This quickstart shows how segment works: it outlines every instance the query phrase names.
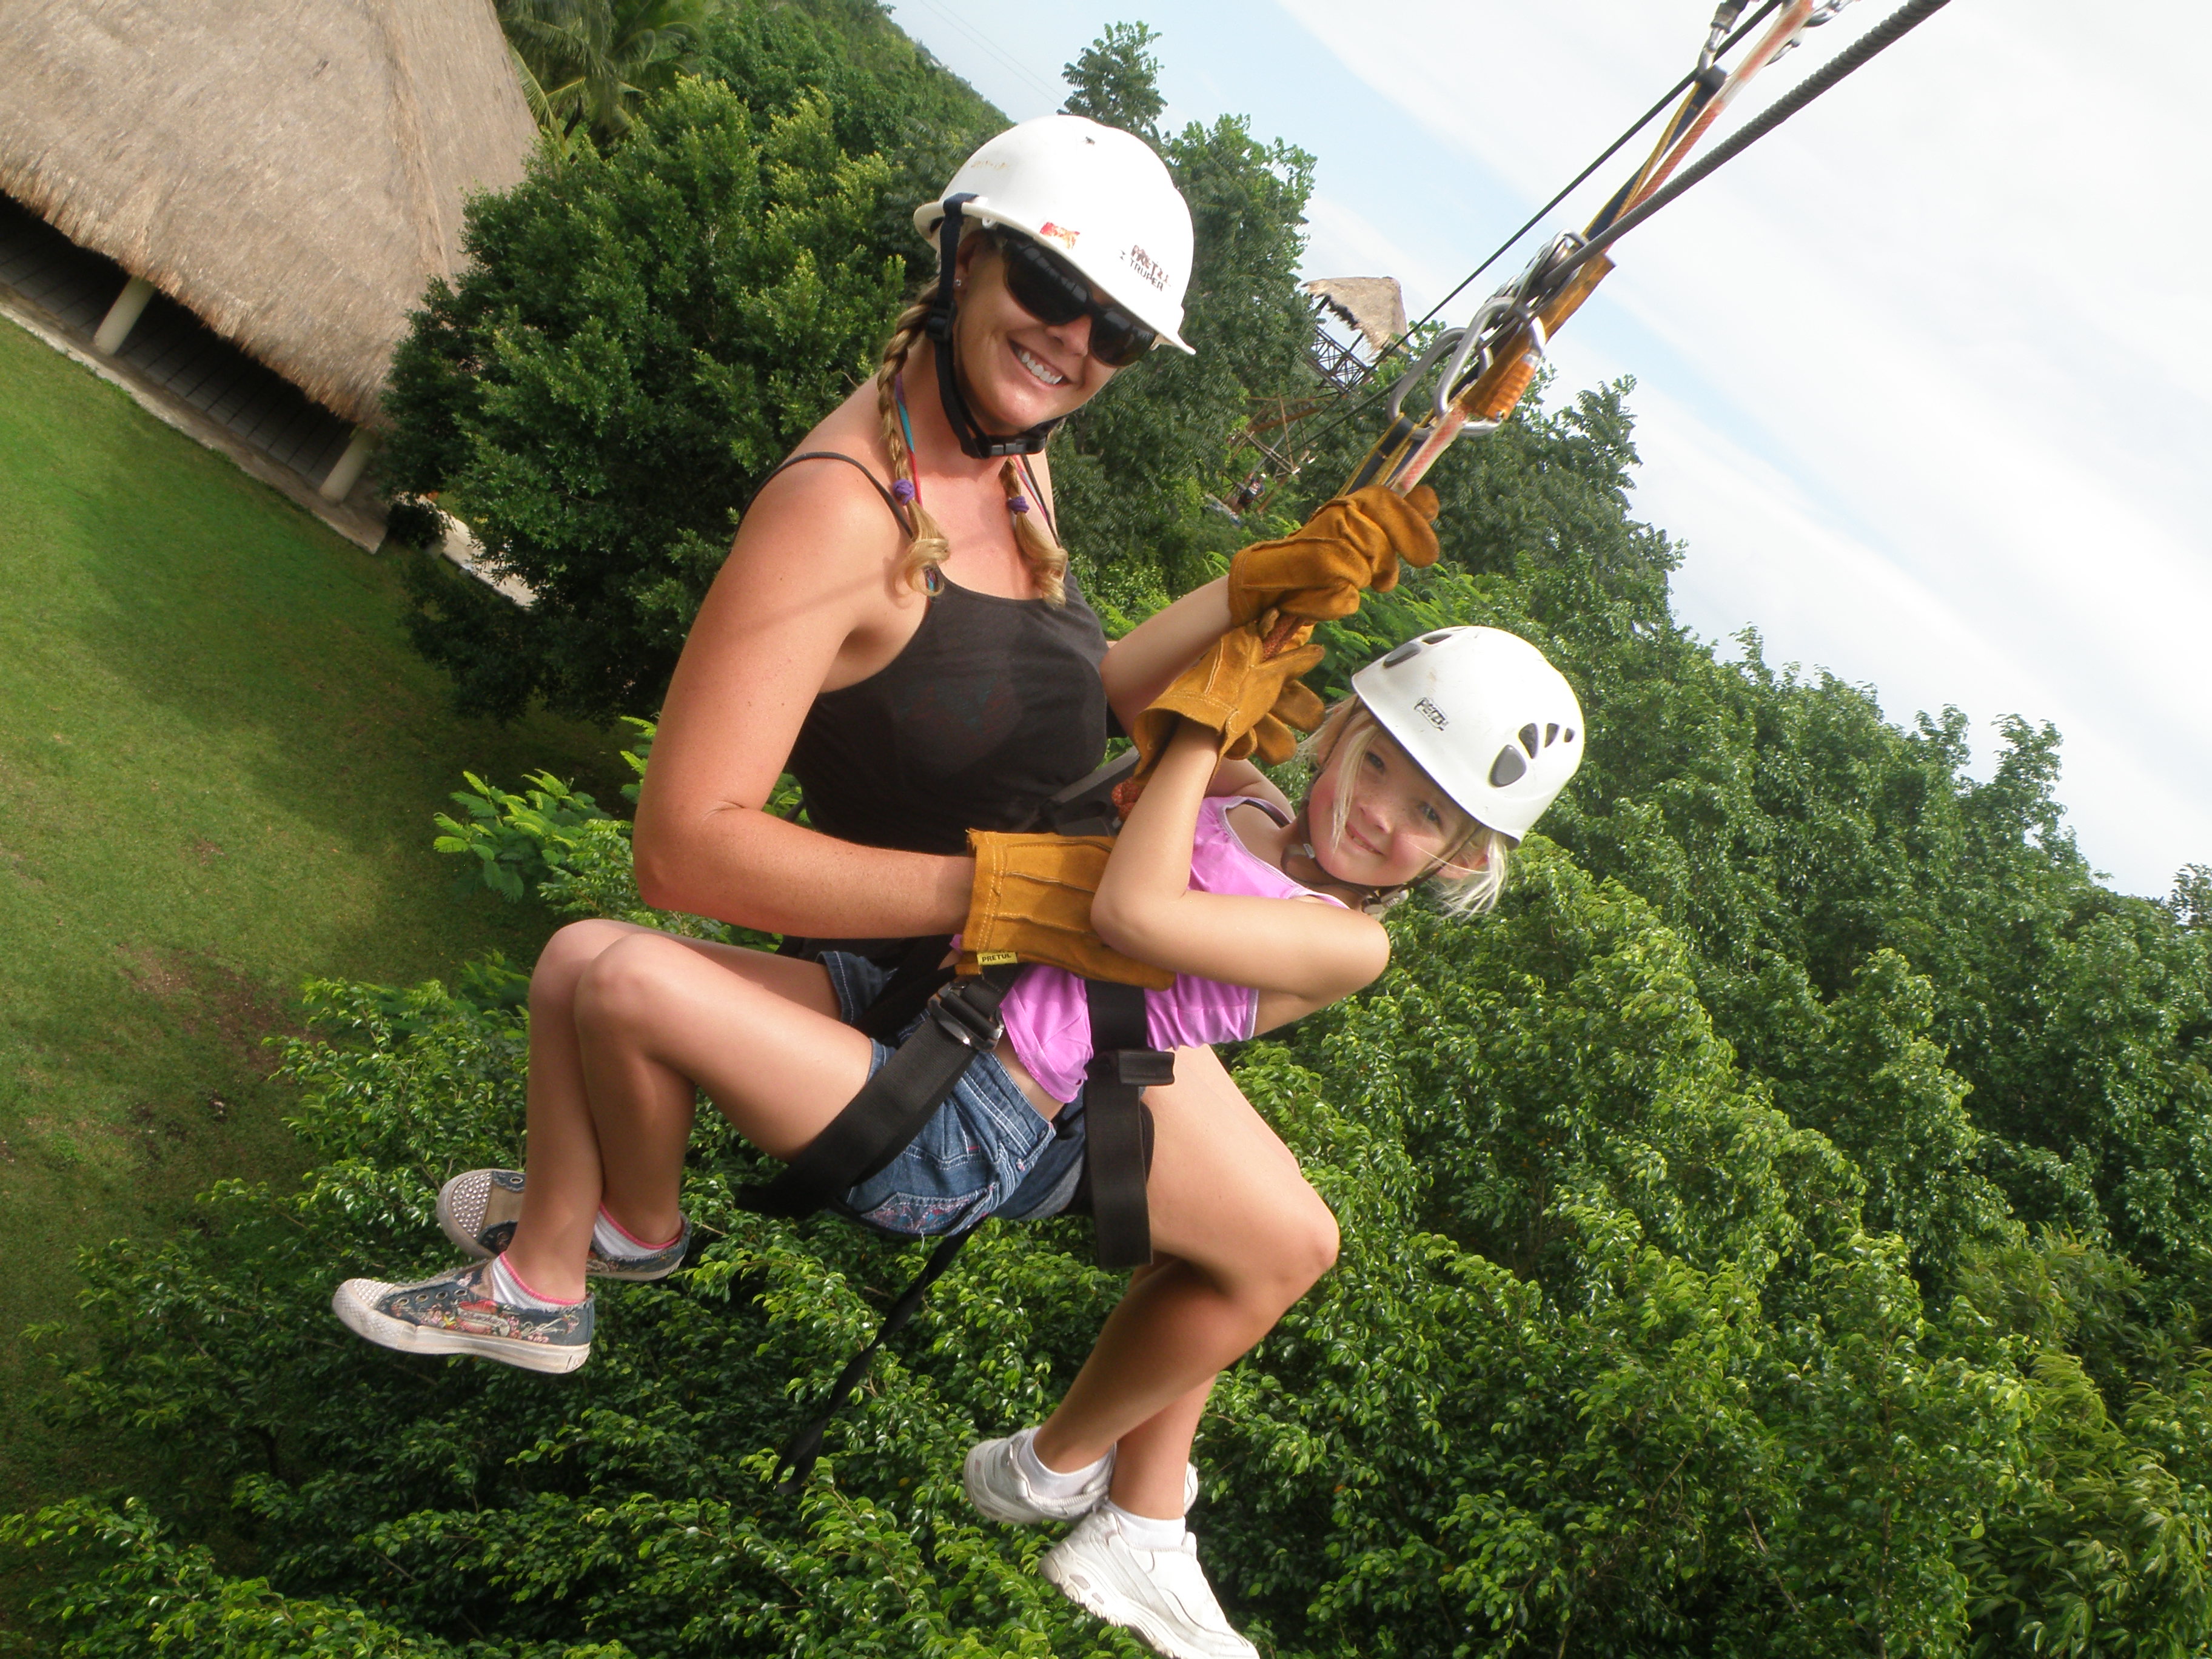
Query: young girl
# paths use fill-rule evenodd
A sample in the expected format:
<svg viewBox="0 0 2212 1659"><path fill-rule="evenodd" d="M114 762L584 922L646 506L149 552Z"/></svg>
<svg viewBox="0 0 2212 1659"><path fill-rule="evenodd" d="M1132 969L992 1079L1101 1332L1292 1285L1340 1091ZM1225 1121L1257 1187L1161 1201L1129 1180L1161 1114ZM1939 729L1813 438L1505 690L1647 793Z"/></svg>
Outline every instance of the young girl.
<svg viewBox="0 0 2212 1659"><path fill-rule="evenodd" d="M1460 627L1424 635L1363 669L1306 747L1316 772L1297 811L1264 782L1213 796L1224 736L1185 720L1166 739L1111 855L1091 908L1095 932L1117 951L1176 972L1172 988L1146 994L1150 1040L1161 1048L1244 1038L1283 1025L1359 989L1388 965L1389 939L1372 914L1425 879L1458 911L1494 903L1510 850L1575 772L1583 750L1582 714L1571 687L1534 646L1498 629ZM413 1352L478 1354L538 1370L570 1370L588 1356L594 1316L584 1278L659 1279L681 1266L689 1231L676 1206L693 1091L652 1087L661 1057L622 1035L647 1029L637 1010L691 994L682 943L644 932L601 953L611 971L579 1001L599 1142L626 1146L624 1192L610 1182L586 1251L550 1261L514 1236L520 1173L472 1170L447 1184L440 1220L477 1261L411 1286L349 1279L333 1297L338 1316L368 1340ZM1185 1446L1202 1399L1167 1348L1149 1355L1158 1385L1132 1389L1127 1358L1112 1352L1118 1316L1064 1402L1044 1425L974 1448L965 1468L969 1498L984 1514L1007 1522L1080 1522L1040 1565L1072 1598L1170 1654L1250 1655L1218 1611L1181 1517L1195 1482L1178 1456L1174 1492L1115 1480L1116 1449L1174 1414ZM1027 969L1002 1002L1005 1038L974 1066L912 1146L845 1198L854 1215L897 1233L942 1234L991 1214L1012 1220L1056 1212L1078 1173L1054 1121L1079 1111L1090 1030L1082 981L1042 965ZM749 1018L720 1028L719 1044L735 1059L708 1087L717 1105L763 1151L789 1159L840 1109L889 1053L850 1027L883 973L862 958L833 953L818 964L753 953L737 954L759 991ZM1179 1264L1169 1251L1141 1275L1131 1299L1175 1304ZM1188 1320L1209 1318L1203 1297L1184 1296ZM1211 1353L1219 1343L1194 1330L1188 1346ZM1154 1310L1150 1340L1177 1324ZM530 1181L545 1180L532 1144Z"/></svg>

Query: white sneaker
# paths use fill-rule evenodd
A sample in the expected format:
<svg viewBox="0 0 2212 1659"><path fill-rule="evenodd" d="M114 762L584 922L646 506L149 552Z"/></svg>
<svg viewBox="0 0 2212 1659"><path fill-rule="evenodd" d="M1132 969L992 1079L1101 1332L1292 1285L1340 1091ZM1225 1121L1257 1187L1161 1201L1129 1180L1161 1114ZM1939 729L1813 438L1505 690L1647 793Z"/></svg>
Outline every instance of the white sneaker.
<svg viewBox="0 0 2212 1659"><path fill-rule="evenodd" d="M1039 1571L1075 1601L1104 1621L1130 1630L1167 1659L1259 1659L1255 1647L1230 1627L1197 1560L1194 1538L1187 1529L1181 1543L1170 1549L1145 1549L1130 1541L1115 1513L1102 1508L1091 1512L1039 1563Z"/></svg>
<svg viewBox="0 0 2212 1659"><path fill-rule="evenodd" d="M968 1452L963 1470L965 1492L971 1504L988 1517L1007 1524L1027 1525L1077 1519L1092 1511L1108 1495L1115 1458L1110 1450L1097 1472L1073 1494L1063 1498L1036 1492L1013 1455L1016 1442L1035 1437L1035 1427L1020 1430L1015 1436L979 1443ZM1199 1482L1194 1466L1186 1464L1184 1505L1186 1512L1195 1501Z"/></svg>

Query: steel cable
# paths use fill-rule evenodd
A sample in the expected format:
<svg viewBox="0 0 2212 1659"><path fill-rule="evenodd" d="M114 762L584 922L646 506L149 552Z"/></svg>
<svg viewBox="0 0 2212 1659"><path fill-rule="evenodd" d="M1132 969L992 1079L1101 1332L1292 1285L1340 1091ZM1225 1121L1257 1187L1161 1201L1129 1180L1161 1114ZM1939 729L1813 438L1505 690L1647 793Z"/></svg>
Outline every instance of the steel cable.
<svg viewBox="0 0 2212 1659"><path fill-rule="evenodd" d="M1376 369L1405 349L1415 331L1434 320L1450 303L1660 115L1697 81L1705 68L1686 74L1612 143L1533 214L1438 302L1377 354L1372 367ZM1713 50L1716 58L1734 48L1784 3L1784 0L1767 0ZM1338 414L1310 441L1317 444L1339 426L1365 413L1389 389L1387 386L1376 387L1354 408Z"/></svg>
<svg viewBox="0 0 2212 1659"><path fill-rule="evenodd" d="M1911 0L1726 141L1581 248L1544 278L1547 287L1563 286L1574 270L1778 126L1948 3L1950 0Z"/></svg>

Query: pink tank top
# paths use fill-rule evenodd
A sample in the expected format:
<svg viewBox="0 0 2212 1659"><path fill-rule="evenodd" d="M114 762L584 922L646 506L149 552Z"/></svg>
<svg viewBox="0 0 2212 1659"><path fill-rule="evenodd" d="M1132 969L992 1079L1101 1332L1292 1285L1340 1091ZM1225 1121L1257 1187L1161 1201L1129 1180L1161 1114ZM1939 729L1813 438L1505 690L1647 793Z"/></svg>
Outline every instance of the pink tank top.
<svg viewBox="0 0 2212 1659"><path fill-rule="evenodd" d="M1015 1053L1045 1091L1061 1103L1072 1102L1082 1087L1091 1050L1087 994L1083 980L1060 969L1036 964L1026 969L1001 1003L1000 1015ZM1145 993L1149 1038L1154 1047L1165 1049L1244 1039L1254 1035L1259 994L1253 988L1179 974L1170 988ZM1249 802L1281 818L1273 804L1255 798L1220 797L1201 803L1194 835L1189 887L1202 892L1275 898L1322 897L1342 908L1340 901L1305 888L1244 848L1225 816L1229 807Z"/></svg>

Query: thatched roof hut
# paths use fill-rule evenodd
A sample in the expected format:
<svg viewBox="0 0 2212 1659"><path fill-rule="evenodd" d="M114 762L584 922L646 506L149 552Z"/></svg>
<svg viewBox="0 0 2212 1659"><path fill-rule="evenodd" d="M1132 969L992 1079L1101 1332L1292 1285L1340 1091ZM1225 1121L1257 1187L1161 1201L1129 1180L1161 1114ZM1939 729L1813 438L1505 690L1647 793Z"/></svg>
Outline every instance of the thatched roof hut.
<svg viewBox="0 0 2212 1659"><path fill-rule="evenodd" d="M1395 277L1320 278L1304 283L1305 291L1319 299L1325 307L1354 326L1372 356L1407 331L1407 321L1401 286Z"/></svg>
<svg viewBox="0 0 2212 1659"><path fill-rule="evenodd" d="M489 0L277 0L257 5L148 0L7 0L0 5L0 186L70 236L146 279L325 405L356 422L373 422L391 355L430 276L457 268L465 194L517 182L537 134Z"/></svg>

